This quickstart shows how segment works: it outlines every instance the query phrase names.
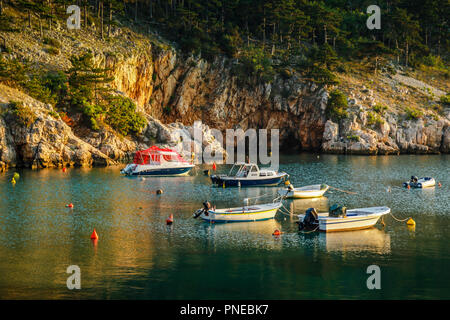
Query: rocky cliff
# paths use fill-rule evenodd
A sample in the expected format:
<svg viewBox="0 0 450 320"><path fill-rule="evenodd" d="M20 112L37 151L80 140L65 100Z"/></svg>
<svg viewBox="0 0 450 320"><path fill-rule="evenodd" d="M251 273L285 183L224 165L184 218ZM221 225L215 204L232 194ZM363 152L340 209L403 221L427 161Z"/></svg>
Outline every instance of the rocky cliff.
<svg viewBox="0 0 450 320"><path fill-rule="evenodd" d="M0 165L4 167L18 165L40 168L65 165L106 165L128 160L133 152L156 143L172 146L178 143L179 137L173 133L178 130L184 130L192 143L204 147L208 145L219 152L225 152L212 138L210 128L222 130L229 128L238 129L259 128L280 129L280 146L297 150L339 153L380 154L450 152L450 122L448 109L441 115L427 115L421 120L406 120L399 110L390 109L375 126L367 119L375 99L371 94L352 96L359 90L354 88L348 92L349 98L348 118L335 123L325 117L329 92L325 89L294 74L287 76L277 76L270 84L257 81L243 81L232 74L233 61L219 56L211 62L192 56L184 57L168 45L156 44L145 37L128 32L119 32L116 41L107 44L87 33L67 36L55 30L48 34L62 44L61 53L55 57L47 53L32 34L22 34L20 40L5 34L7 41L13 49L11 56L25 57L44 67L65 70L70 66L68 59L70 55L93 49L96 63L100 66L109 68L114 80L112 87L120 94L126 95L135 101L148 120L147 126L138 137L121 137L113 131L105 127L98 131L82 130L68 126L54 111L52 106L46 105L4 85L0 86L0 99L4 113L0 120ZM28 127L18 124L6 110L9 101L21 101L35 113L35 119ZM202 121L203 141L194 141L192 133L194 121Z"/></svg>

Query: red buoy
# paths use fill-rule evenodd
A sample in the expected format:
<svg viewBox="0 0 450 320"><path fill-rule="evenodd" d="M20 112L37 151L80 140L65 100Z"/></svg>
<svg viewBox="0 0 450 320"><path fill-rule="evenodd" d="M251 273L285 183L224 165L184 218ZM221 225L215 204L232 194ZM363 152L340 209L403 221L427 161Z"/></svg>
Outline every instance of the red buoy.
<svg viewBox="0 0 450 320"><path fill-rule="evenodd" d="M281 235L282 233L280 230L276 229L273 233L272 235L277 236Z"/></svg>
<svg viewBox="0 0 450 320"><path fill-rule="evenodd" d="M166 223L167 225L171 225L173 222L173 214L169 214L171 215L166 219Z"/></svg>
<svg viewBox="0 0 450 320"><path fill-rule="evenodd" d="M439 182L438 185L440 187L443 185Z"/></svg>
<svg viewBox="0 0 450 320"><path fill-rule="evenodd" d="M410 189L410 185L408 183L407 188L408 189Z"/></svg>
<svg viewBox="0 0 450 320"><path fill-rule="evenodd" d="M71 203L70 203L66 205L66 207L71 208L73 208L73 204Z"/></svg>
<svg viewBox="0 0 450 320"><path fill-rule="evenodd" d="M92 233L90 238L93 239L97 240L98 238L99 240L98 233L97 235L96 231L94 227L93 233Z"/></svg>
<svg viewBox="0 0 450 320"><path fill-rule="evenodd" d="M65 172L66 172L66 167L63 167L62 171Z"/></svg>
<svg viewBox="0 0 450 320"><path fill-rule="evenodd" d="M216 165L214 161L213 164L212 168L215 172L216 168Z"/></svg>

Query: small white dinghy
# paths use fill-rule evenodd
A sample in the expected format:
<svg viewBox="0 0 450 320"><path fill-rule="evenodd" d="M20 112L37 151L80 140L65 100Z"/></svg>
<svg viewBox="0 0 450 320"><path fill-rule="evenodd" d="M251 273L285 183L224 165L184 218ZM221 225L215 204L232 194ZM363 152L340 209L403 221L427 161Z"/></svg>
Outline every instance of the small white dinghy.
<svg viewBox="0 0 450 320"><path fill-rule="evenodd" d="M197 210L194 214L194 218L200 217L204 220L212 222L241 222L258 221L272 219L276 214L278 210L282 205L282 202L277 202L265 204L253 205L233 208L221 209L216 209L210 208L209 203L205 202L204 204L204 208Z"/></svg>
<svg viewBox="0 0 450 320"><path fill-rule="evenodd" d="M330 216L329 213L321 213L317 214L317 219L309 220L310 225L306 226L302 226L307 228L327 232L343 231L358 230L373 227L382 216L390 213L390 208L386 207L370 207L368 208L361 208L346 210L344 216ZM299 215L300 222L299 226L305 223L305 217L309 214Z"/></svg>
<svg viewBox="0 0 450 320"><path fill-rule="evenodd" d="M330 188L328 185L324 184L317 184L315 185L310 185L297 188L288 188L280 190L277 192L282 196L283 196L287 198L296 198L300 199L313 198L322 197L326 191Z"/></svg>

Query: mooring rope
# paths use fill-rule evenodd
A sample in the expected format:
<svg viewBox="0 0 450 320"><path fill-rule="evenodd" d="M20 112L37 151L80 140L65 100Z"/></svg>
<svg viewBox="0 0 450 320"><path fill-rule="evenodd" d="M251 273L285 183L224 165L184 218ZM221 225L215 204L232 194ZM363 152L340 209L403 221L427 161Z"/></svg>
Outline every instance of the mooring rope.
<svg viewBox="0 0 450 320"><path fill-rule="evenodd" d="M399 219L395 217L392 213L391 211L390 214L394 220L398 221L399 222L404 222L412 218L413 217L409 217L404 219Z"/></svg>
<svg viewBox="0 0 450 320"><path fill-rule="evenodd" d="M355 192L353 192L340 189L330 186L328 186L332 189L336 189L335 190L350 194L358 194Z"/></svg>

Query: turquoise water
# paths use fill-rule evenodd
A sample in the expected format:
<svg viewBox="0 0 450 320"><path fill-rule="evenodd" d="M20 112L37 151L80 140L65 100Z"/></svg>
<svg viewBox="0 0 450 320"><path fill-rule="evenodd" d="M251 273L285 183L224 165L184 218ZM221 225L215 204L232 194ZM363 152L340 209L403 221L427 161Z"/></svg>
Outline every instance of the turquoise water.
<svg viewBox="0 0 450 320"><path fill-rule="evenodd" d="M13 170L0 175L0 299L359 299L450 299L450 277L447 270L450 260L450 155L415 156L411 155L373 157L302 154L282 157L281 169L290 174L290 180L295 186L322 183L359 193L352 195L332 190L323 198L316 200L285 200L285 206L295 213L303 213L306 208L315 207L322 211L334 203L345 204L348 208L387 205L396 217L403 219L411 216L417 224L414 230L388 216L385 227L379 224L374 229L341 233L302 234L297 232L296 217L278 213L274 220L250 223L208 224L192 218L192 214L206 199L218 207L239 206L246 197L262 196L260 202L271 201L275 196L278 188L214 188L202 171L210 166L198 167L195 177L133 178L120 176L118 167L86 169L70 169L65 173L56 169L35 171L19 170L20 178L14 187L10 182ZM434 176L443 186L425 190L406 190L399 186L413 174L419 176ZM381 267L381 290L367 290L367 266L374 264ZM66 268L77 264L81 270L81 290L68 290ZM172 227L165 226L165 220L172 212L175 221ZM94 227L100 238L96 244L89 239ZM278 228L284 232L280 238L273 237L272 232ZM161 188L165 192L157 196L154 191ZM74 203L74 209L65 208L68 203Z"/></svg>

